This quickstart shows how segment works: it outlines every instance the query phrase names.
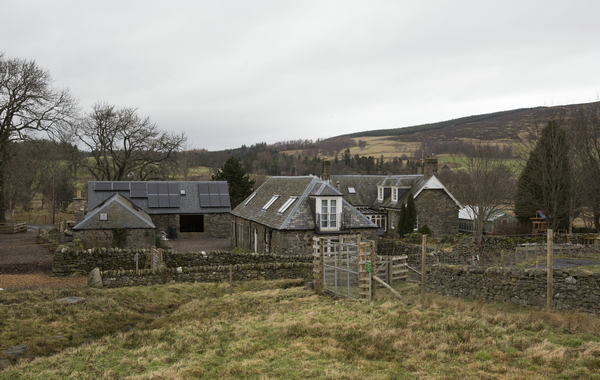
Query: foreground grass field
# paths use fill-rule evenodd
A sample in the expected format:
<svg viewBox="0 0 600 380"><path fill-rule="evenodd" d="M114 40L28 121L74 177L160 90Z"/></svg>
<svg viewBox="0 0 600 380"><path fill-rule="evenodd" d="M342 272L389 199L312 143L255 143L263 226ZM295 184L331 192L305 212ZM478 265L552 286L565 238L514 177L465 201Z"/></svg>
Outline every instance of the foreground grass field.
<svg viewBox="0 0 600 380"><path fill-rule="evenodd" d="M424 307L417 302L414 286L407 284L397 289L407 297L403 300L388 298L385 290L378 290L378 301L365 303L316 295L293 281L239 283L233 295L228 294L228 286L223 284L194 284L128 288L105 290L83 289L78 291L54 290L0 292L0 340L5 348L22 342L31 346L27 354L31 357L0 373L0 379L191 379L195 378L282 379L314 378L333 379L408 379L425 378L456 379L464 378L503 379L600 378L600 319L584 314L562 314L518 309L513 306L464 301L429 295ZM66 296L86 297L85 303L65 305L54 300Z"/></svg>

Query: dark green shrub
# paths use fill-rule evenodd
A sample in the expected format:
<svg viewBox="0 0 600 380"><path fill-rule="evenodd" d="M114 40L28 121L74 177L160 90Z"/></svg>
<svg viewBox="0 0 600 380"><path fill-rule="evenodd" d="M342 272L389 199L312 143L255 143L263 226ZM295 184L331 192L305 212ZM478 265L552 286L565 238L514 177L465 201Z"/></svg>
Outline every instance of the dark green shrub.
<svg viewBox="0 0 600 380"><path fill-rule="evenodd" d="M429 228L427 224L426 224L422 226L418 229L418 232L423 235L431 235L432 233L431 229Z"/></svg>

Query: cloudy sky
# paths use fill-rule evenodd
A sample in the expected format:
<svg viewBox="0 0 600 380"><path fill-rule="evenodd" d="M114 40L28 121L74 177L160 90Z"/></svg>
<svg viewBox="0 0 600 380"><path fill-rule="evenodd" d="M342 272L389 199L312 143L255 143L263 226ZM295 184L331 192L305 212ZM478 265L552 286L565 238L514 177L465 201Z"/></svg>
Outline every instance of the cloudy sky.
<svg viewBox="0 0 600 380"><path fill-rule="evenodd" d="M430 1L326 1L241 1L158 1L0 0L0 49L8 57L32 59L51 73L57 87L69 87L87 113L96 101L137 108L140 115L149 117L163 129L186 132L189 147L217 150L264 142L271 143L284 140L325 138L358 131L402 127L515 108L582 103L596 100L600 93L600 0L488 1L474 0Z"/></svg>

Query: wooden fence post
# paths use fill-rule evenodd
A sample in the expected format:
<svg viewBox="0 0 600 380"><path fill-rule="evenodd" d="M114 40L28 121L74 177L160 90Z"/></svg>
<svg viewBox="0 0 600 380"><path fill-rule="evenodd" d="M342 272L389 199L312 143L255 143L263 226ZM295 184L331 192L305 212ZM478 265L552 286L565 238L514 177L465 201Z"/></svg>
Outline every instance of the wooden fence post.
<svg viewBox="0 0 600 380"><path fill-rule="evenodd" d="M376 286L373 285L372 281L372 277L374 273L376 266L376 254L375 241L370 240L372 241L369 241L369 246L368 246L370 250L369 259L371 262L371 273L369 273L369 280L371 288L370 300L374 300L375 298L376 290Z"/></svg>
<svg viewBox="0 0 600 380"><path fill-rule="evenodd" d="M325 289L324 277L323 254L323 238L318 238L314 237L313 240L313 283L314 289L316 293L322 293Z"/></svg>
<svg viewBox="0 0 600 380"><path fill-rule="evenodd" d="M231 296L233 292L232 285L233 281L233 277L232 264L229 264L229 293Z"/></svg>
<svg viewBox="0 0 600 380"><path fill-rule="evenodd" d="M423 234L422 239L422 257L421 278L421 303L423 304L425 301L425 280L426 258L426 254L427 236Z"/></svg>
<svg viewBox="0 0 600 380"><path fill-rule="evenodd" d="M548 229L547 232L547 293L547 311L551 311L553 304L553 258L552 253L553 247L553 233L552 229Z"/></svg>
<svg viewBox="0 0 600 380"><path fill-rule="evenodd" d="M359 243L358 247L359 267L359 299L362 301L370 301L371 292L370 291L370 284L368 275L366 267L366 263L369 257L367 254L367 243Z"/></svg>

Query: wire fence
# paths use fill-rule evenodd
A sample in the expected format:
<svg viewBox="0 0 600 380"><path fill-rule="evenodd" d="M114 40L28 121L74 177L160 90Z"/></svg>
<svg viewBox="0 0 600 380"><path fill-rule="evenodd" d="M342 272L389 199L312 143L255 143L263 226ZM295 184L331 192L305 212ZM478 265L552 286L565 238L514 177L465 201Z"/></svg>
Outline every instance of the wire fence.
<svg viewBox="0 0 600 380"><path fill-rule="evenodd" d="M409 258L407 264L421 273L412 276L413 281L421 281L422 300L427 290L454 296L509 302L526 307L543 307L600 313L600 250L598 244L598 235L584 234L578 235L554 234L550 230L548 236L486 236L480 239L468 237L449 241L442 239L425 238L418 245L408 239L404 241L378 240L378 252L405 253ZM549 264L553 270L547 271Z"/></svg>
<svg viewBox="0 0 600 380"><path fill-rule="evenodd" d="M547 236L517 235L504 235L502 236L485 236L480 239L473 237L464 237L451 239L445 238L427 238L426 259L428 265L442 264L451 265L474 265L486 267L529 268L545 268L547 264ZM576 235L554 234L552 240L552 254L555 268L589 267L600 266L600 235L594 234L580 234ZM379 239L378 244L378 254L407 254L409 265L416 266L421 265L421 256L422 246L421 242L413 238L403 240Z"/></svg>

